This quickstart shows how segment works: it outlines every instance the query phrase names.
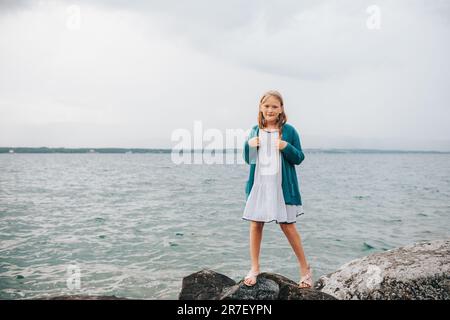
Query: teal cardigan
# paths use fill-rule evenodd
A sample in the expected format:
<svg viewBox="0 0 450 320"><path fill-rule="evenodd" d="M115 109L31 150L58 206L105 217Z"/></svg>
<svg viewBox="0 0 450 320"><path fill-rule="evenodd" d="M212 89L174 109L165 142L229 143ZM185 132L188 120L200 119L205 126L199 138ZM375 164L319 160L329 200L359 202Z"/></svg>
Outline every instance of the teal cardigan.
<svg viewBox="0 0 450 320"><path fill-rule="evenodd" d="M300 205L302 204L295 166L301 164L305 157L301 147L298 131L291 125L287 123L283 125L282 140L287 141L287 146L281 150L282 158L282 187L284 199L286 204L295 205ZM252 138L258 136L259 132L259 126L255 125L251 130L244 144L243 155L245 162L250 165L249 177L245 189L247 200L254 182L254 177L256 165L257 147L250 147L248 141Z"/></svg>

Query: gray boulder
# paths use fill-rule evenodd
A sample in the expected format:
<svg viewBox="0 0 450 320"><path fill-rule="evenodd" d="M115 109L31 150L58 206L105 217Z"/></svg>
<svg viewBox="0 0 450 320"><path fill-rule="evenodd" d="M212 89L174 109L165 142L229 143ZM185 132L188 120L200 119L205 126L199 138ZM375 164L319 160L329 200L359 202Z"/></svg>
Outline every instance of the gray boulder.
<svg viewBox="0 0 450 320"><path fill-rule="evenodd" d="M111 296L103 296L83 295L65 295L61 296L54 296L46 297L38 299L36 300L128 300L127 298L117 297L113 295Z"/></svg>
<svg viewBox="0 0 450 320"><path fill-rule="evenodd" d="M235 281L224 275L208 269L205 269L183 278L181 291L179 295L179 300L336 300L331 295L312 289L299 288L297 283L283 276L272 273L261 273L257 278L257 282L254 286L248 287L243 283L243 279L236 283Z"/></svg>
<svg viewBox="0 0 450 320"><path fill-rule="evenodd" d="M234 285L235 281L222 274L206 269L201 271L194 273L183 278L182 283L182 288L178 298L181 300L212 300L217 299L225 288Z"/></svg>
<svg viewBox="0 0 450 320"><path fill-rule="evenodd" d="M450 296L450 239L418 243L390 250L385 252L377 253L358 259L349 262L340 267L337 271L321 277L314 284L315 289L334 296L339 299L348 299L361 300L366 299L413 300L448 300Z"/></svg>

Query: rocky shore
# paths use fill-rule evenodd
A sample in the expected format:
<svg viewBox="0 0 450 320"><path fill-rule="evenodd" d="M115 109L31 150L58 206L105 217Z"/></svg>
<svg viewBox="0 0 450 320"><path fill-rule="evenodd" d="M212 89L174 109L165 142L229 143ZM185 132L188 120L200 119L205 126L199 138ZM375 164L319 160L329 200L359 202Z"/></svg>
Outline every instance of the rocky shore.
<svg viewBox="0 0 450 320"><path fill-rule="evenodd" d="M183 279L181 292L178 299L200 300L204 299L271 300L290 300L294 299L305 300L326 300L330 299L355 300L450 300L450 239L446 239L415 244L369 255L365 257L348 262L335 271L319 278L311 289L300 289L295 282L278 274L266 273L259 274L257 284L253 287L246 287L242 280L237 283L226 276L210 270L204 270L191 274Z"/></svg>
<svg viewBox="0 0 450 320"><path fill-rule="evenodd" d="M348 262L335 271L317 279L312 288L304 289L299 288L296 282L278 274L270 273L260 273L256 286L248 287L244 284L242 279L237 282L225 275L206 269L194 273L183 278L181 291L178 298L182 300L327 300L444 300L450 300L450 239L422 242L374 254ZM92 296L75 295L67 296L48 297L43 299L62 300L121 300L126 298L111 296Z"/></svg>
<svg viewBox="0 0 450 320"><path fill-rule="evenodd" d="M297 283L281 275L270 273L262 273L258 276L256 285L250 287L246 286L242 280L237 283L228 277L214 271L205 269L183 278L182 289L179 295L179 300L336 300L333 296L314 289L300 289Z"/></svg>
<svg viewBox="0 0 450 320"><path fill-rule="evenodd" d="M340 267L337 271L321 277L315 282L314 289L334 296L339 299L355 299L360 300L373 299L394 300L398 299L407 300L450 300L450 239L433 241L417 243L412 245L393 249L385 252L372 254L363 258L351 261Z"/></svg>

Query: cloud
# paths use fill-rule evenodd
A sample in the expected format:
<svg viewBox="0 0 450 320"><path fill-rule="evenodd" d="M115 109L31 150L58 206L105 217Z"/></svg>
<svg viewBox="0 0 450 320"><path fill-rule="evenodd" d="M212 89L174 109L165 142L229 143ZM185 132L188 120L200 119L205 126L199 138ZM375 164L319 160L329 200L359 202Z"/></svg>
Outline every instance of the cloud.
<svg viewBox="0 0 450 320"><path fill-rule="evenodd" d="M185 2L175 1L135 1L131 4L126 1L102 1L96 2L105 6L142 12L150 18L158 21L163 32L174 37L184 37L199 50L259 71L314 80L344 75L360 69L392 68L404 62L405 55L419 53L427 43L419 42L417 37L424 41L447 35L449 31L450 3L443 1L438 1L425 5L420 1L377 1L376 5L381 11L381 29L376 31L368 29L366 23L370 15L367 10L373 1L299 1L295 0L271 1L243 1L214 2L203 0ZM91 1L80 1L80 6Z"/></svg>
<svg viewBox="0 0 450 320"><path fill-rule="evenodd" d="M81 138L73 123L86 124L91 132L97 125L100 142L107 146L136 142L149 141L141 147L170 147L170 132L178 127L190 128L194 120L203 120L206 128L248 128L255 120L259 95L267 89L279 89L285 97L288 119L306 136L338 137L345 136L379 139L419 137L423 139L449 139L450 131L448 126L450 94L446 87L449 80L449 3L444 1L435 1L426 5L419 1L376 1L381 13L381 29L373 30L367 28L367 7L374 3L366 1L244 1L219 2L201 1L26 1L2 3L0 18L0 123L2 130L0 145L8 145L27 140L17 135L38 137L47 125L62 131L65 123L72 123L64 133L75 144L77 134ZM70 14L67 9L71 5L79 6L81 17L80 29L73 30L67 25ZM51 135L42 135L42 144L52 144Z"/></svg>

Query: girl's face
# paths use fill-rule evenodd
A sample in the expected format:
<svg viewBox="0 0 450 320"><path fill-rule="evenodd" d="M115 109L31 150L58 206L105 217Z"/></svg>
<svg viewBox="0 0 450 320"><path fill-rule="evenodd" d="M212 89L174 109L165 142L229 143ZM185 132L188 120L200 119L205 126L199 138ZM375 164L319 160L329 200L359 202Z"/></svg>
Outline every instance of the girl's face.
<svg viewBox="0 0 450 320"><path fill-rule="evenodd" d="M260 111L262 112L265 119L268 123L276 123L279 115L283 112L280 101L276 98L272 96L269 96L260 107Z"/></svg>

